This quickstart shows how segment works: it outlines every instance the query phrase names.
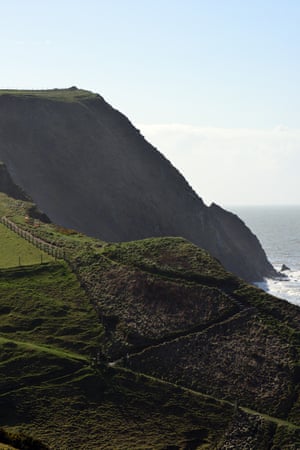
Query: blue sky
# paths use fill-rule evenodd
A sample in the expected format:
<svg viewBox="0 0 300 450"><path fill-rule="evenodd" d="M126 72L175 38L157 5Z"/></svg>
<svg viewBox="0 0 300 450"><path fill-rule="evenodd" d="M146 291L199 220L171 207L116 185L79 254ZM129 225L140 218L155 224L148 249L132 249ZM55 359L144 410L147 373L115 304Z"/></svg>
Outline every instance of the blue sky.
<svg viewBox="0 0 300 450"><path fill-rule="evenodd" d="M300 197L296 179L291 182L291 172L297 161L300 108L300 31L300 1L236 0L159 0L61 1L11 0L1 2L0 31L0 47L1 65L0 88L44 88L76 86L99 92L110 103L129 117L155 145L167 155L192 182L195 189L206 199L228 204L278 202L274 177L281 177L282 185L288 185L279 202L300 203ZM229 161L227 177L231 177L233 185L230 190L220 169L216 188L212 189L208 180L203 183L197 175L203 165L208 171L212 158L221 152L225 161ZM248 196L239 194L233 172L239 167L244 167L243 179L247 178L247 169L259 182L249 185ZM277 166L277 171L255 172L259 155L265 148L272 166ZM284 157L286 147L291 167L278 169L278 157ZM263 198L259 197L263 188L265 175L268 188ZM233 135L228 146L228 129ZM243 156L242 148L247 148L248 157ZM278 138L278 128L285 133ZM182 148L178 149L178 142L182 142ZM240 130L249 130L248 134Z"/></svg>

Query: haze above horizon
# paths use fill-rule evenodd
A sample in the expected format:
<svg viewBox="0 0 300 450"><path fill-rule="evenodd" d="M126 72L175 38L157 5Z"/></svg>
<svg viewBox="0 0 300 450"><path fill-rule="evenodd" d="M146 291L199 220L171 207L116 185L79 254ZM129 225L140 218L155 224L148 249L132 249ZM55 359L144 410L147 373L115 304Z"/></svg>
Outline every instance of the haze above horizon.
<svg viewBox="0 0 300 450"><path fill-rule="evenodd" d="M174 0L143 2L135 0L85 1L55 0L48 2L10 0L3 3L0 20L0 49L2 60L0 89L43 89L76 86L98 92L114 107L123 112L141 131L185 176L189 182L206 203L213 201L222 205L273 204L300 204L300 194L298 169L300 165L300 128L299 123L300 101L299 70L300 30L300 3L295 0L280 1L258 0L199 1L195 0L180 1Z"/></svg>

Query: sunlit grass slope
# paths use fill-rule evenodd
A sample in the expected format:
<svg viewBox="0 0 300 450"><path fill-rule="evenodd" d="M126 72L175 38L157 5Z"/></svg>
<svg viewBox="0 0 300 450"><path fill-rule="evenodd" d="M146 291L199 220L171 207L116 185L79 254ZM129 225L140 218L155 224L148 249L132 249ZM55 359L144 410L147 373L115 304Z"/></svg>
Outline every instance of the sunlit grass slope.
<svg viewBox="0 0 300 450"><path fill-rule="evenodd" d="M36 264L40 264L42 262L48 262L53 261L53 258L46 253L35 247L24 239L20 237L15 233L7 228L2 224L0 222L0 269L5 268L19 266L19 265L24 266Z"/></svg>
<svg viewBox="0 0 300 450"><path fill-rule="evenodd" d="M1 295L0 312L1 316L0 327L0 337L50 346L57 348L70 350L87 355L99 346L102 328L97 319L96 313L90 304L84 292L80 287L75 276L64 263L56 263L47 265L24 268L13 270L0 271L0 289Z"/></svg>

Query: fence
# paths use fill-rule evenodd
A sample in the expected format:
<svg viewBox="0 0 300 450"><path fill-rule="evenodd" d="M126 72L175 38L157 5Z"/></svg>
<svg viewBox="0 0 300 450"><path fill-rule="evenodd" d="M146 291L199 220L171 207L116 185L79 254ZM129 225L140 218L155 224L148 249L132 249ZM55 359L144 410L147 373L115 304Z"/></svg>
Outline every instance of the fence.
<svg viewBox="0 0 300 450"><path fill-rule="evenodd" d="M35 236L31 233L23 229L10 220L5 216L0 219L1 223L14 232L41 250L57 259L66 259L65 251L59 247L49 243Z"/></svg>

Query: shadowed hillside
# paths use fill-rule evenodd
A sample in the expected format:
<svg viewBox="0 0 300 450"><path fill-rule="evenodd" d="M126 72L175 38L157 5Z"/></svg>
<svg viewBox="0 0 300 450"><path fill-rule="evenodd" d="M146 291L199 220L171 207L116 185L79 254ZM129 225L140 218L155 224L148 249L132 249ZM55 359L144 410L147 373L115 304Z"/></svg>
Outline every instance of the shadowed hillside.
<svg viewBox="0 0 300 450"><path fill-rule="evenodd" d="M41 91L0 91L0 158L6 165L11 177L55 223L107 241L125 241L157 236L181 236L204 248L221 261L227 269L250 281L255 281L275 273L257 239L238 217L214 205L208 208L168 160L144 139L126 117L107 104L101 96L73 88L63 90Z"/></svg>

